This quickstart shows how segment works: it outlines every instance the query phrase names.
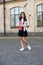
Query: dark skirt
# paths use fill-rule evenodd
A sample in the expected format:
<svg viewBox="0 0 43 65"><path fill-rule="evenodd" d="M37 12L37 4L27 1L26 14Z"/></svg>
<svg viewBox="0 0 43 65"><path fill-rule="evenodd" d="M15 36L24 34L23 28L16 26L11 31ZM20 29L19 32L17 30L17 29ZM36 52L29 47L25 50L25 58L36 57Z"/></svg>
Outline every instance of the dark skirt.
<svg viewBox="0 0 43 65"><path fill-rule="evenodd" d="M23 28L21 28L23 29L18 31L18 36L22 36L27 37L28 35L28 33L26 29L24 32Z"/></svg>

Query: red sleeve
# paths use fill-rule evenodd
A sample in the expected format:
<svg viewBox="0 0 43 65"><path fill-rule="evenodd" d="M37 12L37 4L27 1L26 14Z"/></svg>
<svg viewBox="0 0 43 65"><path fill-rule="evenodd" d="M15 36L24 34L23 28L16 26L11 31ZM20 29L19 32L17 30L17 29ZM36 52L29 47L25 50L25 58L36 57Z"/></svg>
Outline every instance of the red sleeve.
<svg viewBox="0 0 43 65"><path fill-rule="evenodd" d="M22 22L19 21L19 22L18 26L22 26Z"/></svg>

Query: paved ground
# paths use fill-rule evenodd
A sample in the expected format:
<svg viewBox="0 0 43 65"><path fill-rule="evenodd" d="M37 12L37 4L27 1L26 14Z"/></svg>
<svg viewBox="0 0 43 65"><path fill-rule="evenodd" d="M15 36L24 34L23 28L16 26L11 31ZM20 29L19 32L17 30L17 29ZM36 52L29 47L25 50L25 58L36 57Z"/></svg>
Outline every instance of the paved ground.
<svg viewBox="0 0 43 65"><path fill-rule="evenodd" d="M20 52L19 51L19 50L21 46L20 45L19 38L0 38L0 65L43 65L43 38L37 38L29 37L31 38L26 38L29 44L31 45L32 49L31 51L30 51L26 49L24 51Z"/></svg>

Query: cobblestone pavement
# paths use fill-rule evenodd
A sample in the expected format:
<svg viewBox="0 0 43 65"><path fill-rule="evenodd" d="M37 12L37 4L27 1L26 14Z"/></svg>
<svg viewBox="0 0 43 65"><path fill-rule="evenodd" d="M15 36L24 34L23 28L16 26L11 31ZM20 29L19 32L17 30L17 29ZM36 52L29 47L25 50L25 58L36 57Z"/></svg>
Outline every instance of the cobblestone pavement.
<svg viewBox="0 0 43 65"><path fill-rule="evenodd" d="M14 38L16 37L12 38L0 38L0 65L43 65L43 38L34 37L26 38L29 44L30 44L32 48L33 49L29 51L29 49L28 51L26 47L25 50L21 52L19 52L20 46L21 48L19 38Z"/></svg>

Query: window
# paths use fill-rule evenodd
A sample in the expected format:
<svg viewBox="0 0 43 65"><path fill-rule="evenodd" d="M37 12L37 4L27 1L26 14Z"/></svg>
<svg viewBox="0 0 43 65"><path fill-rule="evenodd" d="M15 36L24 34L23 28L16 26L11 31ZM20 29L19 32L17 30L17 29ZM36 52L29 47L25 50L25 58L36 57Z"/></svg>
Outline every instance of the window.
<svg viewBox="0 0 43 65"><path fill-rule="evenodd" d="M17 27L18 23L18 18L21 11L22 13L23 9L22 7L13 7L15 8L11 8L11 24L10 25L12 28Z"/></svg>
<svg viewBox="0 0 43 65"><path fill-rule="evenodd" d="M37 10L37 26L42 27L43 25L43 4L39 4L41 5L38 5Z"/></svg>

